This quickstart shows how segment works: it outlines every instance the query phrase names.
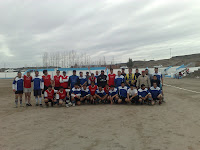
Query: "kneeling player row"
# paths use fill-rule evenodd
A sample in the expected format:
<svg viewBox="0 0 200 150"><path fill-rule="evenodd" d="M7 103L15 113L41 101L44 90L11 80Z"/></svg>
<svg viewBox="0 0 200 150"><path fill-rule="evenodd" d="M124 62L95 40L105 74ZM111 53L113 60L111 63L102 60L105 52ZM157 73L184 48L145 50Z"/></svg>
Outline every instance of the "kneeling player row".
<svg viewBox="0 0 200 150"><path fill-rule="evenodd" d="M48 108L49 104L50 101L52 107L55 103L61 106L65 103L66 107L84 104L85 103L93 104L104 103L111 103L109 104L117 103L115 104L126 103L142 104L146 103L149 104L154 105L156 101L160 101L159 102L160 105L162 101L162 96L160 88L159 87L158 88L156 83L154 83L152 87L148 90L145 86L146 85L141 85L141 87L137 92L137 90L132 84L129 89L125 85L123 82L120 87L116 88L113 86L111 86L108 93L105 92L101 86L97 87L96 85L92 84L92 85L88 87L85 84L81 89L76 83L75 86L71 90L67 89L62 88L61 86L59 90L54 90L53 91L52 86L49 86L47 90L44 92L45 104Z"/></svg>

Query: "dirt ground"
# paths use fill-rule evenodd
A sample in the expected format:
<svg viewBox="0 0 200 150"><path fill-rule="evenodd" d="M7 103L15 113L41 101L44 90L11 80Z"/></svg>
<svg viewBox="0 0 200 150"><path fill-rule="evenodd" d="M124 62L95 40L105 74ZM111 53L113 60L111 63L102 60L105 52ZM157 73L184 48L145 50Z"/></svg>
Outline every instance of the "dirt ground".
<svg viewBox="0 0 200 150"><path fill-rule="evenodd" d="M34 106L26 108L13 108L14 104L14 95L11 89L11 80L1 79L0 84L0 150L85 150L200 150L200 110L200 94L197 94L167 86L164 87L165 99L167 102L161 105L151 106L119 105L87 105L68 108L42 108ZM200 80L196 79L183 79L179 80L173 79L168 79L164 81L168 84L200 92ZM32 98L32 103L35 104L33 97Z"/></svg>

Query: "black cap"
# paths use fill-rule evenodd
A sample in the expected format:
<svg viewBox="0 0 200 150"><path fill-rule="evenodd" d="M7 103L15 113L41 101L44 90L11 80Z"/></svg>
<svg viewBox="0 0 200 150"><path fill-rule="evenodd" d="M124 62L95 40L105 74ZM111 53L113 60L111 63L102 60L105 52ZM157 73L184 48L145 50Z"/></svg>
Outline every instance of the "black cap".
<svg viewBox="0 0 200 150"><path fill-rule="evenodd" d="M66 73L66 71L63 71L63 73Z"/></svg>
<svg viewBox="0 0 200 150"><path fill-rule="evenodd" d="M76 70L73 70L73 72L76 72Z"/></svg>

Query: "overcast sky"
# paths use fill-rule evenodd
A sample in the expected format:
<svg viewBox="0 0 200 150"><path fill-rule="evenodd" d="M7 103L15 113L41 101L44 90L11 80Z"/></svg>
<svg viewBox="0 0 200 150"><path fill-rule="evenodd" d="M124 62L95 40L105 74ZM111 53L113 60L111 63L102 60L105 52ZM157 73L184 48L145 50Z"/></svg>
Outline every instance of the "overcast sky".
<svg viewBox="0 0 200 150"><path fill-rule="evenodd" d="M91 55L91 58L95 59L104 55L108 61L114 59L125 63L129 57L135 60L143 60L170 58L170 48L172 48L172 55L182 55L187 54L200 53L200 0L58 0L0 0L0 67L2 67L5 61L7 67L14 67L28 65L42 65L42 61L41 54L46 51L54 51L75 50L78 52L85 52Z"/></svg>

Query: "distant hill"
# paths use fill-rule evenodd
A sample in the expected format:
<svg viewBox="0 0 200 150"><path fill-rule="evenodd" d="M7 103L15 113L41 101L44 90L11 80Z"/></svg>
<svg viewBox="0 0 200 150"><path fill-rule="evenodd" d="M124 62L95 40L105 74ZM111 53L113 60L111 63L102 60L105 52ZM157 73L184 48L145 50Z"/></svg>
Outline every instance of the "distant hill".
<svg viewBox="0 0 200 150"><path fill-rule="evenodd" d="M169 59L158 60L142 61L134 61L134 66L132 67L136 68L136 67L140 68L151 67L161 65L164 67L171 66L179 66L183 64L188 65L186 64L192 63L191 66L195 67L200 66L200 53L198 54L187 55L181 56L176 56ZM127 63L124 63L120 64L120 66L125 66L126 64Z"/></svg>

